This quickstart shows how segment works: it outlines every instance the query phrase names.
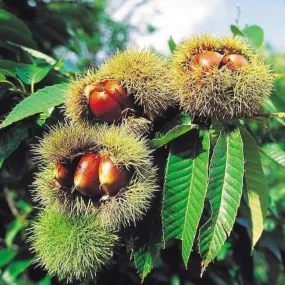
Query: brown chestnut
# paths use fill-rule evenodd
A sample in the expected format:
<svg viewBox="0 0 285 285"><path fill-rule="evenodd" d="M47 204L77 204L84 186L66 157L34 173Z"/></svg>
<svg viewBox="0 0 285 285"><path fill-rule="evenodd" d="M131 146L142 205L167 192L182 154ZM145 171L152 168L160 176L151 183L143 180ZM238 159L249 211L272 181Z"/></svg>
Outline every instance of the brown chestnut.
<svg viewBox="0 0 285 285"><path fill-rule="evenodd" d="M86 86L85 93L88 97L88 103L90 111L94 115L100 120L108 123L112 123L120 118L122 113L124 109L128 108L132 108L133 104L128 95L126 89L122 85L120 81L116 80L106 80L94 85Z"/></svg>
<svg viewBox="0 0 285 285"><path fill-rule="evenodd" d="M103 191L110 196L113 196L117 194L121 189L127 185L129 181L128 176L129 176L126 167L122 166L116 166L109 157L105 156L101 158L99 169L99 178Z"/></svg>
<svg viewBox="0 0 285 285"><path fill-rule="evenodd" d="M99 197L103 195L104 194L102 190L100 189L99 172L100 156L94 153L90 153L83 156L82 156L77 166L74 177L74 183L75 189L81 193L82 194L88 196L94 196Z"/></svg>
<svg viewBox="0 0 285 285"><path fill-rule="evenodd" d="M241 55L237 54L228 54L223 57L220 63L220 67L224 66L228 69L233 70L237 70L244 66L246 66L249 64L247 60Z"/></svg>
<svg viewBox="0 0 285 285"><path fill-rule="evenodd" d="M215 67L217 67L219 64L223 56L220 53L212 51L204 51L194 56L189 67L190 70L193 71L199 66L202 66L203 71L209 71Z"/></svg>
<svg viewBox="0 0 285 285"><path fill-rule="evenodd" d="M71 165L66 163L62 163L58 162L57 164L56 162L54 173L54 179L62 186L68 187L73 185L73 183L74 167Z"/></svg>

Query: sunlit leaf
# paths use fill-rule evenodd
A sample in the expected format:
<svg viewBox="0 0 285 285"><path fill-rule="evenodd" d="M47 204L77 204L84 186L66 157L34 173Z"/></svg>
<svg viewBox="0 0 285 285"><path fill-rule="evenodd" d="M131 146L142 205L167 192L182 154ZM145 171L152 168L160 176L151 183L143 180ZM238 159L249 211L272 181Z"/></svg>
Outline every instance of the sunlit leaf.
<svg viewBox="0 0 285 285"><path fill-rule="evenodd" d="M171 52L172 53L173 53L176 47L176 44L173 39L172 36L171 36L168 42L169 48Z"/></svg>
<svg viewBox="0 0 285 285"><path fill-rule="evenodd" d="M203 210L207 187L209 150L210 144L209 133L205 131L200 131L196 130L188 133L180 137L172 142L170 152L167 163L164 188L162 215L164 241L167 242L174 238L182 239L182 256L186 267L189 258L200 218Z"/></svg>
<svg viewBox="0 0 285 285"><path fill-rule="evenodd" d="M2 275L2 279L9 284L15 284L14 282L22 272L23 272L31 265L33 260L32 259L28 259L28 260L15 261L9 265Z"/></svg>
<svg viewBox="0 0 285 285"><path fill-rule="evenodd" d="M264 32L262 28L256 25L252 25L247 27L242 30L242 33L249 41L255 48L259 48L263 45L264 37Z"/></svg>
<svg viewBox="0 0 285 285"><path fill-rule="evenodd" d="M211 161L207 196L211 205L212 215L208 222L200 229L199 246L201 257L203 258L202 269L202 274L209 263L216 257L233 228L242 193L244 169L243 144L239 130L237 128L235 131L229 132L223 131L218 140L214 149Z"/></svg>
<svg viewBox="0 0 285 285"><path fill-rule="evenodd" d="M1 250L0 251L0 268L4 267L6 265L13 260L17 253L15 250L9 249L3 249Z"/></svg>
<svg viewBox="0 0 285 285"><path fill-rule="evenodd" d="M51 70L54 67L49 65L47 66L30 66L23 68L18 68L17 67L16 72L18 76L24 83L29 84L34 84L39 82L44 79Z"/></svg>
<svg viewBox="0 0 285 285"><path fill-rule="evenodd" d="M189 131L196 128L198 126L196 125L191 123L191 119L189 115L185 114L178 114L173 120L169 122L157 133L155 138L149 142L150 147L155 148L159 148L174 140L175 139Z"/></svg>
<svg viewBox="0 0 285 285"><path fill-rule="evenodd" d="M17 235L25 226L25 224L19 219L15 219L9 226L7 230L5 238L6 244L8 248L12 248L14 240Z"/></svg>
<svg viewBox="0 0 285 285"><path fill-rule="evenodd" d="M30 96L21 101L9 114L5 119L0 125L0 129L8 126L15 122L38 113L44 112L50 108L64 103L65 99L66 84L56 84L58 85L49 86L39 90Z"/></svg>
<svg viewBox="0 0 285 285"><path fill-rule="evenodd" d="M245 178L249 209L250 210L251 222L252 250L260 237L263 230L268 206L268 186L266 178L263 171L259 152L258 147L254 139L245 129L241 128L241 132L244 146L245 168Z"/></svg>

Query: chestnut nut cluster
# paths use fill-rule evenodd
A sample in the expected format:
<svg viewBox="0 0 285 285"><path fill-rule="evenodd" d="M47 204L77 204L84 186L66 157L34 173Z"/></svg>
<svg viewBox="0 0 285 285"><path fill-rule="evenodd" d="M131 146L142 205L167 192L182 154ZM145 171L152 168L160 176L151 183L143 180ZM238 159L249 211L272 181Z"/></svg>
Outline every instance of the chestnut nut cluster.
<svg viewBox="0 0 285 285"><path fill-rule="evenodd" d="M224 66L228 69L231 70L237 70L243 67L248 65L248 62L242 55L233 53L225 55L224 56L218 52L212 51L205 51L200 53L199 53L194 56L189 66L189 70L191 71L195 71L198 66L202 66L202 70L206 72L207 72L216 67L221 68Z"/></svg>
<svg viewBox="0 0 285 285"><path fill-rule="evenodd" d="M95 83L87 86L84 92L87 97L89 110L95 116L100 120L108 123L112 123L118 121L121 117L124 110L129 109L133 109L133 103L130 97L128 96L127 91L122 85L119 80L106 80L99 83Z"/></svg>
<svg viewBox="0 0 285 285"><path fill-rule="evenodd" d="M67 164L63 163L56 163L55 168L54 178L62 187L71 187L73 184L75 189L83 195L87 196L100 197L104 195L114 196L123 188L128 184L129 178L129 173L125 166L116 166L108 156L101 156L95 153L87 153L81 157L78 163Z"/></svg>

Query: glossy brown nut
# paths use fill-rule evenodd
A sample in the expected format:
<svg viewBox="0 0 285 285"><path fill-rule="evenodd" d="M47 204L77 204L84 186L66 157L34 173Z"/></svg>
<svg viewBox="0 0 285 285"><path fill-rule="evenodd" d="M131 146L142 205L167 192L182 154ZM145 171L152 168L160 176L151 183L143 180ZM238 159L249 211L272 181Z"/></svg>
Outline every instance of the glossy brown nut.
<svg viewBox="0 0 285 285"><path fill-rule="evenodd" d="M199 66L202 66L203 71L209 71L220 64L220 62L223 56L220 53L212 51L204 51L206 52L202 52L194 56L189 67L190 70L193 71Z"/></svg>
<svg viewBox="0 0 285 285"><path fill-rule="evenodd" d="M123 110L116 100L115 100L111 97L104 91L95 91L90 94L89 99L89 108L92 114L93 114L100 120L108 123L112 123L120 118L121 114Z"/></svg>
<svg viewBox="0 0 285 285"><path fill-rule="evenodd" d="M99 169L99 178L103 191L110 196L114 196L115 195L124 187L128 184L129 180L128 174L129 174L125 166L116 166L109 157L105 156L101 158Z"/></svg>
<svg viewBox="0 0 285 285"><path fill-rule="evenodd" d="M62 186L69 187L73 185L73 183L74 167L71 165L57 162L55 166L54 177L55 180Z"/></svg>
<svg viewBox="0 0 285 285"><path fill-rule="evenodd" d="M104 194L102 190L100 189L99 172L100 156L97 154L93 153L89 153L89 154L84 155L80 160L77 166L74 177L74 183L75 189L81 193L82 194L88 196L92 196L99 197L103 195Z"/></svg>
<svg viewBox="0 0 285 285"><path fill-rule="evenodd" d="M111 97L116 100L123 109L128 108L133 108L133 104L130 98L127 93L127 90L122 86L121 81L117 80L107 80L101 83L104 87L105 92Z"/></svg>
<svg viewBox="0 0 285 285"><path fill-rule="evenodd" d="M241 55L237 54L228 54L223 57L220 63L220 67L225 66L226 66L227 69L233 70L237 70L243 67L243 66L247 66L249 64L247 60Z"/></svg>

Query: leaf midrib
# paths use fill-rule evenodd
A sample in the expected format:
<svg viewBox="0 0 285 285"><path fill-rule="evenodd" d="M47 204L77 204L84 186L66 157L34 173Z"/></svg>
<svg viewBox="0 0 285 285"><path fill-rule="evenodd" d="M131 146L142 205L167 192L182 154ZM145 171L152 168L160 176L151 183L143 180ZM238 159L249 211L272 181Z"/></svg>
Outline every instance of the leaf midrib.
<svg viewBox="0 0 285 285"><path fill-rule="evenodd" d="M212 251L211 251L213 240L214 233L216 233L216 229L217 229L218 222L217 222L220 215L221 207L220 207L222 203L222 199L225 187L224 188L225 182L225 178L227 174L228 162L228 157L229 159L228 152L228 136L226 136L226 149L227 147L226 154L226 163L225 172L223 176L223 185L220 197L219 209L217 215L216 214L216 218L214 221L214 227L211 236L211 240L208 252L206 256L205 260L207 260L209 255L211 255ZM227 234L226 230L225 230L223 222L221 224L223 228L223 229L226 233L227 236ZM210 180L210 177L209 178ZM212 208L212 205L211 206Z"/></svg>

